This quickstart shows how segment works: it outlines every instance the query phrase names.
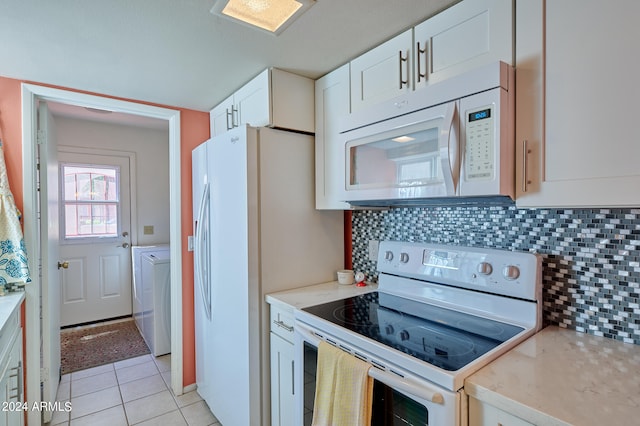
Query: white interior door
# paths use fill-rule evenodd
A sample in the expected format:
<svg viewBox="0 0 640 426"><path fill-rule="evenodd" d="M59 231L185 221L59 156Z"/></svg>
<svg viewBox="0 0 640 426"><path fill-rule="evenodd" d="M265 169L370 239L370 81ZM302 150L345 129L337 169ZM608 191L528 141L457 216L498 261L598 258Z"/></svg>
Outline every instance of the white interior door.
<svg viewBox="0 0 640 426"><path fill-rule="evenodd" d="M41 282L42 336L42 401L55 401L60 375L60 273L58 269L58 248L59 226L57 213L58 201L58 174L56 133L53 118L50 113L45 102L40 102L38 113L38 147L40 178L40 206L39 241L42 257L41 262L42 278ZM45 423L50 421L53 413L45 410L42 417Z"/></svg>
<svg viewBox="0 0 640 426"><path fill-rule="evenodd" d="M63 270L61 280L61 325L66 326L108 319L132 314L132 301L130 231L131 214L130 209L130 158L126 156L66 152L61 149L59 153L60 187L60 256L68 266Z"/></svg>

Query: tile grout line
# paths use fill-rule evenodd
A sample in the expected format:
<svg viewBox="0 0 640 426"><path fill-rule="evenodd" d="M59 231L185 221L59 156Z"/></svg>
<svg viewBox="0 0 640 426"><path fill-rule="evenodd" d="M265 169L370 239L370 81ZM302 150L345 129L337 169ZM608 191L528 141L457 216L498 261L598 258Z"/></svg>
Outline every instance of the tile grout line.
<svg viewBox="0 0 640 426"><path fill-rule="evenodd" d="M174 393L165 379L157 358L149 357L150 360L124 366L120 368L116 368L116 363L106 364L111 367L106 371L100 372L77 378L73 378L72 373L68 373L69 399L73 404L73 399L110 388L101 389L78 396L74 398L72 396L73 381L85 379L110 372L114 373L116 386L118 387L118 392L120 403L110 407L106 407L100 410L72 419L71 418L71 412L67 414L66 422L61 423L69 425L74 421L120 406L123 412L125 421L128 426L134 425L130 421L126 406L122 390L122 386L157 375L155 373L150 376L137 378L128 382L122 383L117 373L121 369L152 362L159 377L163 385L163 389L159 391L133 399L127 403L138 400L161 393L165 391L169 392L181 417L185 424L190 425L184 410L201 403L203 400L199 399L182 406L178 398ZM144 419L137 423L144 422L172 413L174 410L165 413ZM214 421L211 425L220 425Z"/></svg>

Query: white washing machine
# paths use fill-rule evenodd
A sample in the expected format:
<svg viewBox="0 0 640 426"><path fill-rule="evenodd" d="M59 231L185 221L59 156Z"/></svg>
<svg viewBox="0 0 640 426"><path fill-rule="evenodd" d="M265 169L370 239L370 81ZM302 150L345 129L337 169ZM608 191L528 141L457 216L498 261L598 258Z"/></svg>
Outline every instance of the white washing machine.
<svg viewBox="0 0 640 426"><path fill-rule="evenodd" d="M142 334L152 354L158 356L170 353L171 334L170 329L171 318L170 277L170 255L168 249L158 251L150 251L142 254L141 276L142 280Z"/></svg>
<svg viewBox="0 0 640 426"><path fill-rule="evenodd" d="M136 325L142 335L143 331L143 324L142 320L143 316L142 285L142 256L146 253L152 253L165 251L168 255L170 248L169 244L155 244L157 245L132 246L132 310Z"/></svg>

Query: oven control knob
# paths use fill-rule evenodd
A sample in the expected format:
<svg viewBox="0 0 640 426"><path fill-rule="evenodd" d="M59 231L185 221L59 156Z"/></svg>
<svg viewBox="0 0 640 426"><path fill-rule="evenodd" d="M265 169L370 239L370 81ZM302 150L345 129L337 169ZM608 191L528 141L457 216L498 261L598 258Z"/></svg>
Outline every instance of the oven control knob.
<svg viewBox="0 0 640 426"><path fill-rule="evenodd" d="M491 264L487 262L481 262L477 267L477 272L481 274L482 275L489 275L492 273L493 269Z"/></svg>
<svg viewBox="0 0 640 426"><path fill-rule="evenodd" d="M505 279L510 280L514 280L518 279L520 275L520 271L518 267L514 265L508 265L503 268L503 275Z"/></svg>
<svg viewBox="0 0 640 426"><path fill-rule="evenodd" d="M402 330L399 334L401 341L404 341L409 340L410 337L408 331L404 330Z"/></svg>
<svg viewBox="0 0 640 426"><path fill-rule="evenodd" d="M388 261L392 261L394 257L393 252L391 251L386 251L384 257L385 260Z"/></svg>
<svg viewBox="0 0 640 426"><path fill-rule="evenodd" d="M400 254L400 262L405 264L409 262L409 257L408 253L404 253L404 252Z"/></svg>
<svg viewBox="0 0 640 426"><path fill-rule="evenodd" d="M392 335L394 333L394 329L392 325L386 325L385 327L385 331L387 335Z"/></svg>

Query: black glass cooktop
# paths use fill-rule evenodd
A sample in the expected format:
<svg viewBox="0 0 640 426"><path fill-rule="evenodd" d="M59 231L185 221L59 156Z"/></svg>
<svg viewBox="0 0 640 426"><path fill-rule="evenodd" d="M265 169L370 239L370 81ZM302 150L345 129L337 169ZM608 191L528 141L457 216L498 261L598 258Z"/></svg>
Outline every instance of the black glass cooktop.
<svg viewBox="0 0 640 426"><path fill-rule="evenodd" d="M303 309L305 311L359 334L449 371L457 370L521 332L523 328L384 293L374 292Z"/></svg>

